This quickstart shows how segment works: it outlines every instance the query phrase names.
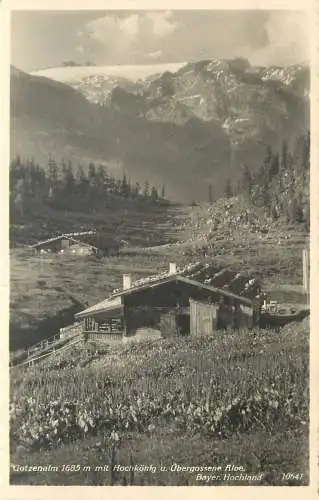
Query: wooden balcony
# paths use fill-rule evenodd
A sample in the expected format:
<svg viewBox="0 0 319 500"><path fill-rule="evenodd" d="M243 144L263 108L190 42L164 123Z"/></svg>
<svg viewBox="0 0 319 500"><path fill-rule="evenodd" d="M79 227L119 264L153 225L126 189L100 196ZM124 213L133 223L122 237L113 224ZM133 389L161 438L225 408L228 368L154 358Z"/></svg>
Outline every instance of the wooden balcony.
<svg viewBox="0 0 319 500"><path fill-rule="evenodd" d="M103 342L112 344L116 343L120 343L122 342L124 337L122 332L116 333L109 333L101 332L93 330L87 331L87 330L83 332L84 337L88 340L97 340Z"/></svg>

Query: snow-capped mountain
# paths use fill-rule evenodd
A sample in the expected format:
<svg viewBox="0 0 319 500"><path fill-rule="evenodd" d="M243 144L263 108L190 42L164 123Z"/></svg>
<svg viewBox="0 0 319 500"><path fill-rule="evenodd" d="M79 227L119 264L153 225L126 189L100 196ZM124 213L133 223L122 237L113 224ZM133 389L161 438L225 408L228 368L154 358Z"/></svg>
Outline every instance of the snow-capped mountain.
<svg viewBox="0 0 319 500"><path fill-rule="evenodd" d="M139 86L136 82L140 81L151 75L167 71L176 71L186 63L183 62L179 63L156 64L150 65L129 65L107 66L65 66L34 71L31 74L35 76L43 76L67 84L80 91L90 102L102 104L108 103L112 90L118 86L132 92L136 91Z"/></svg>
<svg viewBox="0 0 319 500"><path fill-rule="evenodd" d="M207 199L207 182L213 184L213 195L217 197L222 191L228 176L235 182L240 175L241 165L245 163L253 169L258 165L267 145L277 148L285 138L290 143L309 128L309 89L310 71L306 66L272 67L251 67L246 59L225 60L211 59L205 61L191 62L170 70L157 67L155 73L135 71L135 78L129 77L128 71L115 75L97 67L75 68L50 69L51 79L37 75L18 77L13 70L11 78L13 91L11 97L12 109L13 149L16 153L45 157L50 153L85 163L86 159L97 161L115 161L135 178L148 178L153 182L164 182L170 195L177 200ZM95 106L97 102L105 106Z"/></svg>

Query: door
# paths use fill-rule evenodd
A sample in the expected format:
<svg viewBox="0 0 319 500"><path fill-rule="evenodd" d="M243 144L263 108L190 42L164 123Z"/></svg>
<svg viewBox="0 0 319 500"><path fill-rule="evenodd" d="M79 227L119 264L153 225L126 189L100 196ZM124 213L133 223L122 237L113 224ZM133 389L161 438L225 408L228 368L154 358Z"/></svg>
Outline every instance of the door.
<svg viewBox="0 0 319 500"><path fill-rule="evenodd" d="M62 239L61 242L61 249L68 249L70 246L70 241L67 239Z"/></svg>
<svg viewBox="0 0 319 500"><path fill-rule="evenodd" d="M202 302L196 301L190 299L190 331L191 335L197 336L206 335L211 335L216 328L217 309L215 305Z"/></svg>
<svg viewBox="0 0 319 500"><path fill-rule="evenodd" d="M177 325L178 331L180 335L188 335L190 331L190 318L189 314L178 314L176 318Z"/></svg>
<svg viewBox="0 0 319 500"><path fill-rule="evenodd" d="M160 329L161 333L164 338L170 337L176 335L178 330L177 328L176 319L176 313L173 311L170 312L162 315L160 319Z"/></svg>

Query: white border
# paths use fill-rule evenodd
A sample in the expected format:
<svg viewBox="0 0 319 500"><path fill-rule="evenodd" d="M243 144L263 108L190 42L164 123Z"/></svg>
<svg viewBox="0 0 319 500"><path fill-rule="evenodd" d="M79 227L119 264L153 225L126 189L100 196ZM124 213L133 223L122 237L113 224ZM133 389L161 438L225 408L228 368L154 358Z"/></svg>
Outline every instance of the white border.
<svg viewBox="0 0 319 500"><path fill-rule="evenodd" d="M68 498L72 495L83 495L83 499L89 495L93 498L103 498L107 495L116 495L126 499L135 496L140 499L152 497L157 498L169 495L177 495L181 497L216 498L226 499L243 495L243 498L268 498L288 496L290 500L301 497L312 498L317 497L318 478L318 436L317 432L318 422L318 345L316 332L319 308L315 301L319 294L319 283L317 279L319 275L318 248L319 244L318 225L318 206L319 184L318 180L319 152L319 136L318 132L319 100L318 84L319 74L319 7L319 3L312 0L220 0L215 2L199 0L193 3L177 0L170 1L144 0L128 0L112 1L92 0L88 1L52 0L4 0L0 6L0 30L1 36L0 55L1 73L0 84L0 115L2 119L0 150L2 155L1 181L0 185L1 195L1 202L2 232L0 240L1 249L0 270L0 299L2 306L2 331L0 337L2 392L6 397L1 398L0 447L1 473L0 484L0 497L6 500L43 499ZM310 368L311 402L310 408L311 418L310 441L310 487L231 487L227 486L211 487L147 487L115 487L55 486L8 486L9 470L7 459L8 453L8 408L8 340L4 334L4 325L8 325L9 317L9 266L8 243L8 173L7 166L9 162L9 98L10 10L123 10L133 10L241 10L309 10L309 29L311 36L311 56L312 66L311 89L311 267L311 357Z"/></svg>

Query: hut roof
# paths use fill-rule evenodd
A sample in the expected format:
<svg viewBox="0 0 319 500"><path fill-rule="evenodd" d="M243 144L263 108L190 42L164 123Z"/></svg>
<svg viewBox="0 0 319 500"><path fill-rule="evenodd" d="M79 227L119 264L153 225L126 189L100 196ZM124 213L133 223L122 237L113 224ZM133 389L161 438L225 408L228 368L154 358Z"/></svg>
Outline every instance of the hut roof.
<svg viewBox="0 0 319 500"><path fill-rule="evenodd" d="M74 238L70 236L67 234L64 234L44 240L35 244L31 245L31 248L36 248L50 244L63 239L66 239L80 245L85 246L92 248L97 249L94 245L90 244Z"/></svg>
<svg viewBox="0 0 319 500"><path fill-rule="evenodd" d="M170 279L172 275L177 275L220 289L224 290L237 295L243 296L250 299L256 295L260 286L260 282L249 273L245 271L238 273L232 271L228 268L218 268L215 263L209 262L205 263L201 262L196 262L177 269L173 274L167 270L160 273L146 277L140 278L132 283L130 289L134 289L152 283L165 280L166 278ZM114 289L112 295L116 295L123 291L120 289Z"/></svg>
<svg viewBox="0 0 319 500"><path fill-rule="evenodd" d="M90 315L94 313L100 313L109 311L113 311L121 308L122 306L121 301L121 297L114 299L106 299L80 312L74 316L78 319L83 318Z"/></svg>
<svg viewBox="0 0 319 500"><path fill-rule="evenodd" d="M161 277L157 280L149 281L112 294L110 297L76 314L75 317L78 319L88 316L95 313L99 313L116 310L122 307L121 296L137 293L143 290L158 287L164 284L174 281L178 281L194 287L210 291L226 297L232 298L245 305L252 306L252 300L242 296L237 295L226 290L215 287L180 275L175 274L169 276Z"/></svg>
<svg viewBox="0 0 319 500"><path fill-rule="evenodd" d="M189 285L195 287L203 289L214 292L227 297L235 299L243 304L252 305L252 300L246 297L241 296L228 291L224 289L215 287L211 285L195 280L189 278L178 274L175 274L164 277L160 277L156 280L150 281L130 287L130 288L121 290L116 292L111 295L111 297L120 297L126 295L132 294L143 290L149 288L154 288L166 283L173 281L179 281Z"/></svg>

